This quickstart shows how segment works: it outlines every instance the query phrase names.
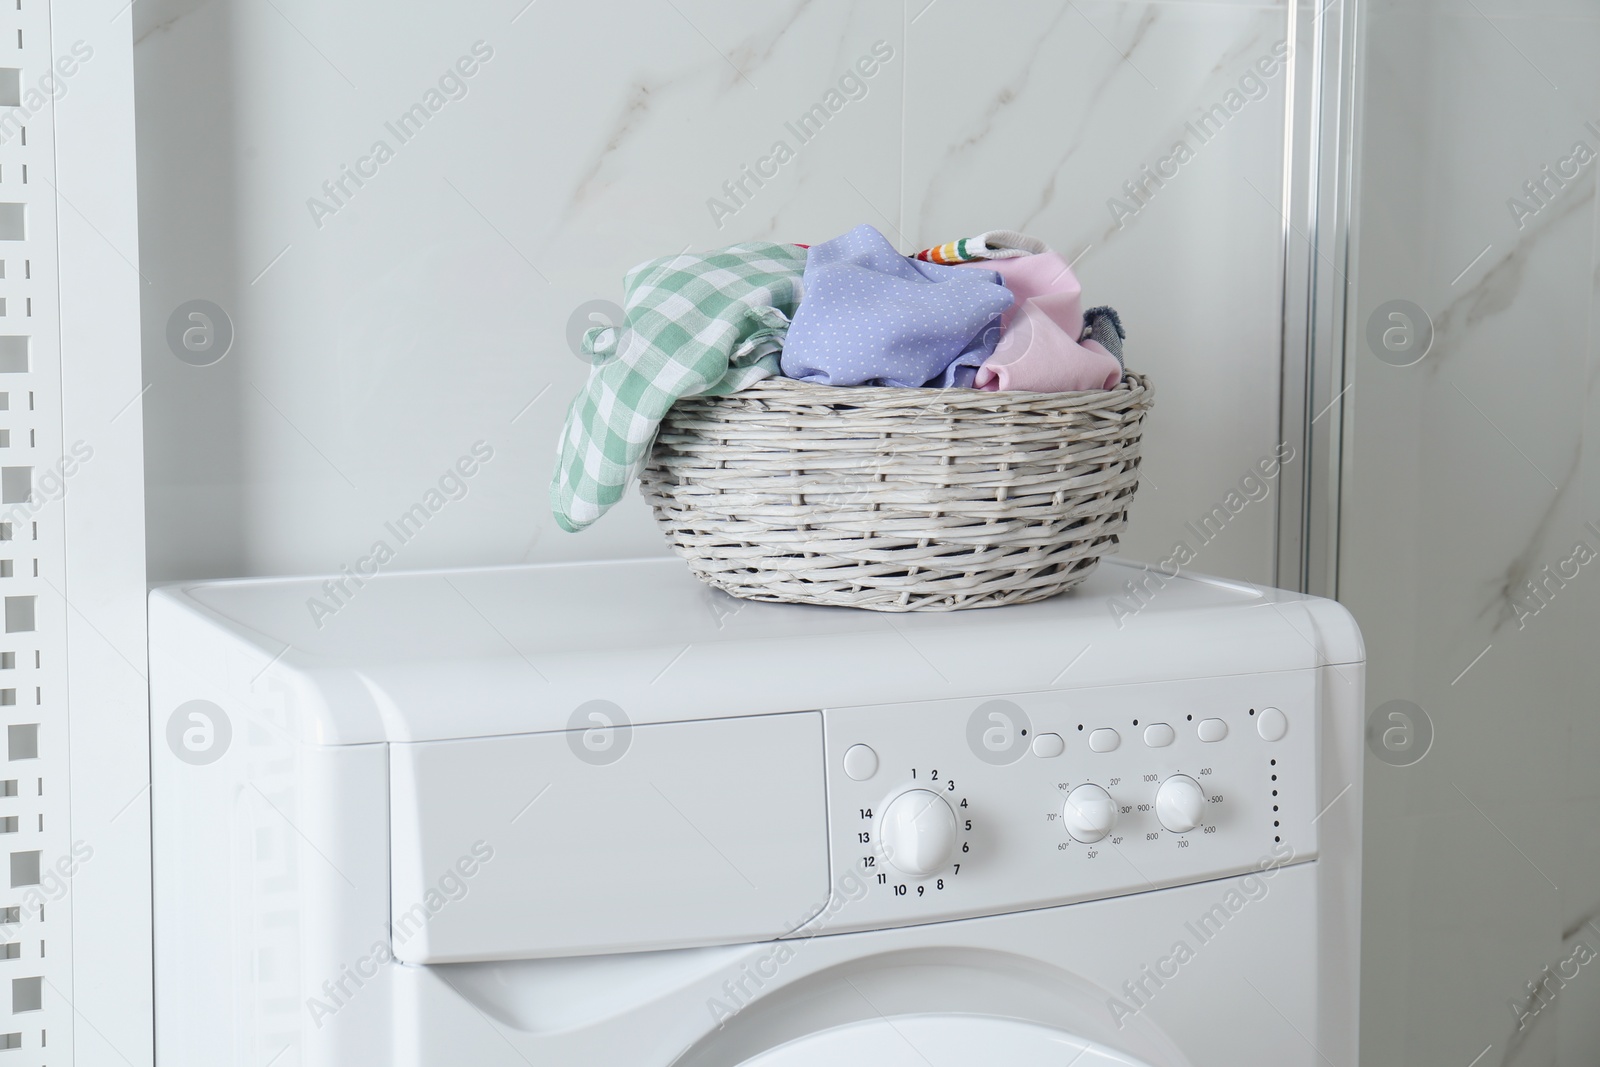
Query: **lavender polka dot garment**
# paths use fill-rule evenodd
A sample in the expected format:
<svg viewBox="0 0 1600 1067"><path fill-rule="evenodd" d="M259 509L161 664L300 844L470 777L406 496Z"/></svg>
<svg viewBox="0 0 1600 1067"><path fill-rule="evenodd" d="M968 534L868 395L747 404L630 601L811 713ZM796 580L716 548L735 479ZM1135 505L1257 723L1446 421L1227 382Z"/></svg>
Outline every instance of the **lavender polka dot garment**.
<svg viewBox="0 0 1600 1067"><path fill-rule="evenodd" d="M997 272L969 267L960 268L916 261L900 255L884 236L868 224L810 249L803 279L802 300L790 326L781 359L782 373L792 378L829 385L971 385L975 367L992 353L1000 334L999 317L1014 301Z"/></svg>

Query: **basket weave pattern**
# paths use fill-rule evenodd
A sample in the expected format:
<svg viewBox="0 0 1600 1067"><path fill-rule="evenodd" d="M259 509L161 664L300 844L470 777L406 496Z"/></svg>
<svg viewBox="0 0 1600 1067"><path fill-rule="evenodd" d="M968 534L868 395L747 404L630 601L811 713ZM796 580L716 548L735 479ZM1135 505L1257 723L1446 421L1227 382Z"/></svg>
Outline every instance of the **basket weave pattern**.
<svg viewBox="0 0 1600 1067"><path fill-rule="evenodd" d="M1065 393L831 387L774 377L730 396L682 399L666 414L640 485L673 548L702 580L740 598L857 607L891 612L948 610L1030 602L1055 595L1082 581L1116 544L1137 486L1142 424L1154 396L1147 378L1132 373L1113 391Z"/></svg>

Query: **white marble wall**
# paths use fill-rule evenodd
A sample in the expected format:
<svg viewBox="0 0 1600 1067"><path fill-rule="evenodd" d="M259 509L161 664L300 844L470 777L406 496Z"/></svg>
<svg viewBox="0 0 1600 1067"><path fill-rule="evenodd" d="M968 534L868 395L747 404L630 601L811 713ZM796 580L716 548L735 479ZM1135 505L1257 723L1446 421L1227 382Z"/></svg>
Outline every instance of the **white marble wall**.
<svg viewBox="0 0 1600 1067"><path fill-rule="evenodd" d="M1125 553L1158 558L1277 444L1280 198L1284 77L1279 72L1205 145L1138 212L1117 226L1106 201L1172 150L1186 122L1226 96L1285 33L1282 4L1084 1L851 3L847 0L616 2L477 0L461 3L143 0L136 6L152 576L328 571L359 556L478 439L491 443L496 457L396 560L401 567L655 554L666 550L635 495L584 535L561 534L547 516L546 490L559 420L585 369L564 340L569 317L586 299L619 299L622 271L646 257L757 236L814 243L869 221L907 250L994 226L1024 228L1077 257L1087 297L1124 311L1132 365L1155 376L1159 405L1149 427L1147 472ZM706 202L777 139L879 40L895 54L839 114L732 217L714 220ZM1273 504L1258 502L1200 553L1196 568L1260 580L1272 576ZM169 353L164 331L172 309L191 298L215 301L236 325L234 349L213 367L189 367ZM385 128L481 39L494 53L412 141L402 145ZM335 214L315 216L306 202L383 137L395 153Z"/></svg>
<svg viewBox="0 0 1600 1067"><path fill-rule="evenodd" d="M1600 959L1578 966L1578 944L1600 954L1600 656L1600 557L1535 601L1524 584L1573 559L1578 542L1600 554L1600 340L1596 336L1597 244L1596 161L1538 205L1521 188L1583 143L1600 153L1600 7L1575 0L1375 0L1367 9L1359 237L1353 316L1340 597L1356 612L1367 638L1370 706L1401 698L1421 704L1435 726L1434 748L1415 766L1368 765L1362 1063L1371 1065L1585 1067L1600 1062ZM1361 338L1373 310L1393 298L1413 301L1428 311L1438 328L1432 351L1413 367L1385 366ZM1569 980L1545 984L1541 1005L1529 999L1529 983L1546 979L1546 969ZM1513 1006L1541 1009L1519 1026ZM1530 216L1507 205L1513 197L1539 210Z"/></svg>

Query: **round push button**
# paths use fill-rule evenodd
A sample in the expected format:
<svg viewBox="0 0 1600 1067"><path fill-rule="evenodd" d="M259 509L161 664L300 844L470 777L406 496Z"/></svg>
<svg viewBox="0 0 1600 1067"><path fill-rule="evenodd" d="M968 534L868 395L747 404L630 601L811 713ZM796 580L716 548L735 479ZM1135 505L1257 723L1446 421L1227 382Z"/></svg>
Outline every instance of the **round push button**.
<svg viewBox="0 0 1600 1067"><path fill-rule="evenodd" d="M1287 716L1278 708L1265 708L1258 714L1256 724L1259 735L1264 739L1270 742L1275 742L1282 739L1288 731L1288 723Z"/></svg>
<svg viewBox="0 0 1600 1067"><path fill-rule="evenodd" d="M878 756L872 748L864 744L857 744L850 747L844 755L844 769L847 776L856 781L868 780L877 772L879 765Z"/></svg>

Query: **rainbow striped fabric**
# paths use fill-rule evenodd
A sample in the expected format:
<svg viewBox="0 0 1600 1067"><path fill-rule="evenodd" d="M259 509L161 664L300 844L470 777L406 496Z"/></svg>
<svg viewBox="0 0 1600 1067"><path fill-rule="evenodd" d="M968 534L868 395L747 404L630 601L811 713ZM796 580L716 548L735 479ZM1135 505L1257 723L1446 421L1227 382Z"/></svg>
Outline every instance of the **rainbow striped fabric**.
<svg viewBox="0 0 1600 1067"><path fill-rule="evenodd" d="M1048 251L1048 246L1041 240L1015 231L995 230L972 237L941 244L915 253L915 259L940 264L952 264L1019 257Z"/></svg>

